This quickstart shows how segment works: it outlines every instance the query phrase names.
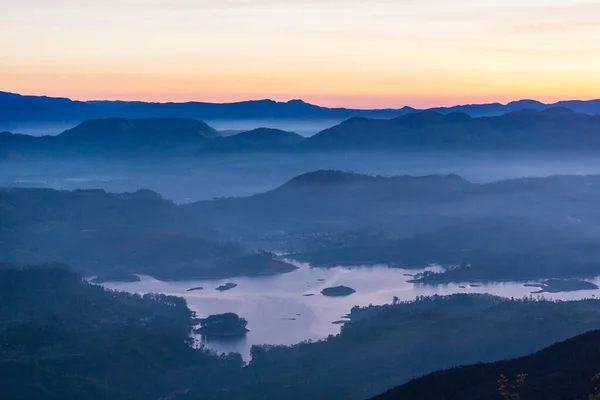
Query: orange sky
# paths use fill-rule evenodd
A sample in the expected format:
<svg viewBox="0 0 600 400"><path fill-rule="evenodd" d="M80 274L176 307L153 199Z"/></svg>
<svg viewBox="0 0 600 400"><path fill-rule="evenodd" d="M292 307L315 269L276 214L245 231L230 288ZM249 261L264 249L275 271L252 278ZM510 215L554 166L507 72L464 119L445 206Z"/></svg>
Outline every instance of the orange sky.
<svg viewBox="0 0 600 400"><path fill-rule="evenodd" d="M328 106L376 107L429 106L534 98L542 101L600 98L600 1L534 0L300 0L0 0L3 24L0 37L0 90L86 99L112 99L166 101L231 101L264 98L283 100L298 98Z"/></svg>

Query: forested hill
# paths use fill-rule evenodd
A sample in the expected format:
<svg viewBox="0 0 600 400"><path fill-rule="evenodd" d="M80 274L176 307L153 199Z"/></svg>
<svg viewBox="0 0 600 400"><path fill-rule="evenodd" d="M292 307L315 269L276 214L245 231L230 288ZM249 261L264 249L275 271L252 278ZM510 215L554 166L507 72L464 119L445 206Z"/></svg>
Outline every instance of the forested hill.
<svg viewBox="0 0 600 400"><path fill-rule="evenodd" d="M510 392L520 394L520 400L551 400L586 399L593 391L591 378L600 371L600 331L596 330L575 337L544 349L536 353L519 358L491 363L485 363L459 367L433 373L409 382L373 398L372 400L499 400L503 399L498 392L500 374L505 375L513 385L518 374L527 374L523 386Z"/></svg>
<svg viewBox="0 0 600 400"><path fill-rule="evenodd" d="M189 334L193 322L191 313L183 299L164 295L141 295L113 292L88 283L67 267L60 265L47 265L28 267L18 267L2 264L0 268L0 385L3 399L25 399L48 400L81 399L91 400L120 399L142 400L163 398L175 392L218 390L221 384L225 384L241 369L241 357L217 357L205 351L192 349Z"/></svg>
<svg viewBox="0 0 600 400"><path fill-rule="evenodd" d="M505 150L509 149L550 150L563 151L567 149L576 150L587 150L600 147L600 116L577 113L565 108L552 108L544 111L530 110L521 110L497 116L475 118L463 113L444 114L431 110L407 114L391 119L351 118L334 127L325 130L311 137L300 145L307 149L318 150L376 149L397 148L451 150Z"/></svg>
<svg viewBox="0 0 600 400"><path fill-rule="evenodd" d="M148 190L118 194L97 190L60 191L49 189L0 189L0 260L20 264L32 264L53 261L67 263L87 276L120 273L144 274L165 279L212 278L264 274L272 274L292 271L294 267L278 260L271 253L246 251L239 245L228 241L214 230L205 227L202 220L196 218L185 209Z"/></svg>
<svg viewBox="0 0 600 400"><path fill-rule="evenodd" d="M303 343L293 346L254 346L251 361L245 368L239 355L218 356L190 346L189 332L194 318L183 299L162 295L139 295L113 292L88 283L62 265L24 267L0 265L0 382L3 398L57 400L70 398L93 399L160 399L176 394L179 399L234 400L364 399L426 373L462 364L524 355L569 337L600 327L598 300L559 302L510 300L484 295L458 295L447 297L418 298L416 302L353 309L350 315L353 322L344 326L340 335L315 343ZM588 351L573 350L549 353L548 359L539 361L541 375L550 377L553 366L587 365L581 354L598 354L590 339ZM526 360L499 368L499 373L530 373L534 382L534 368ZM588 361L596 369L598 359Z"/></svg>
<svg viewBox="0 0 600 400"><path fill-rule="evenodd" d="M253 360L243 373L248 382L230 393L239 399L266 400L288 399L295 400L366 399L404 382L430 372L463 364L492 361L525 355L562 340L600 327L599 300L561 302L510 300L482 295L456 295L447 297L420 298L415 302L395 305L354 308L351 315L354 322L344 326L340 335L319 343L302 343L291 347L279 346L253 347Z"/></svg>

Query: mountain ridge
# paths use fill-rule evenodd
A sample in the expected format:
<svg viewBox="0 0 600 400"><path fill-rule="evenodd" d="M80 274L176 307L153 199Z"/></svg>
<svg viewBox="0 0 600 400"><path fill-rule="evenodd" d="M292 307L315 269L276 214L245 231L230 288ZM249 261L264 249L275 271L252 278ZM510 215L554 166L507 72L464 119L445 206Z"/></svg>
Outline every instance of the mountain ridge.
<svg viewBox="0 0 600 400"><path fill-rule="evenodd" d="M600 145L600 116L577 113L564 107L557 107L544 110L525 109L490 117L473 117L467 114L455 112L446 114L433 110L428 110L407 114L391 119L373 119L361 117L354 117L308 138L303 144L304 148L321 150L334 149L396 148L469 149L524 148L540 149L553 148L583 148Z"/></svg>
<svg viewBox="0 0 600 400"><path fill-rule="evenodd" d="M204 121L186 118L157 117L151 118L108 118L88 120L55 136L33 136L3 132L0 136L0 155L5 157L26 155L30 152L36 155L54 155L103 154L120 153L124 155L152 154L157 156L173 154L198 155L212 152L277 151L307 152L314 151L348 151L408 149L433 150L474 150L478 151L501 150L570 151L590 150L600 148L600 115L580 114L563 106L544 110L522 109L498 116L484 117L475 117L459 112L444 114L434 110L428 110L410 113L388 119L371 118L355 116L307 138L292 132L268 128L259 128L224 137Z"/></svg>
<svg viewBox="0 0 600 400"><path fill-rule="evenodd" d="M75 123L90 119L117 117L128 118L167 117L222 120L259 119L345 119L355 116L364 116L378 118L393 118L401 115L424 110L408 106L366 109L339 107L325 107L309 103L299 99L294 99L287 101L276 101L268 99L220 103L192 101L184 102L156 102L109 100L96 100L82 101L61 97L26 95L0 91L0 130L12 129L10 125L26 122L64 122ZM472 116L495 116L525 108L531 108L540 110L556 107L566 107L580 113L593 114L600 114L600 99L584 100L566 100L553 103L544 103L534 100L523 99L504 104L500 103L468 104L445 107L431 107L430 109L445 114L456 112L464 112Z"/></svg>
<svg viewBox="0 0 600 400"><path fill-rule="evenodd" d="M527 374L524 384L518 391L522 399L534 400L554 400L570 398L586 398L592 391L591 379L598 371L598 363L600 363L600 352L597 344L600 340L600 330L594 330L554 344L539 351L522 357L488 363L472 364L434 372L415 379L372 398L371 400L387 400L412 399L427 400L442 399L447 400L502 399L497 390L499 378L501 374L512 380L518 374Z"/></svg>

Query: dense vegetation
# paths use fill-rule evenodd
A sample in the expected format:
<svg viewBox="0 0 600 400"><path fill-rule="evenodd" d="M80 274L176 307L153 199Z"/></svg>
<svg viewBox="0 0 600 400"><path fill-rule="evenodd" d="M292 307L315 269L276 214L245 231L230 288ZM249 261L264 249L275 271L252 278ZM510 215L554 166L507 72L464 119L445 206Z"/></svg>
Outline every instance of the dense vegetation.
<svg viewBox="0 0 600 400"><path fill-rule="evenodd" d="M238 316L236 313L226 313L224 314L212 315L206 318L200 319L201 327L193 331L207 336L221 336L228 337L243 336L248 332L247 325L247 320Z"/></svg>
<svg viewBox="0 0 600 400"><path fill-rule="evenodd" d="M421 268L431 263L441 264L444 269L441 274L425 273L414 278L424 283L593 277L600 273L599 223L600 176L557 176L545 178L524 178L484 184L471 183L457 176L393 177L369 176L337 171L319 171L298 176L275 190L249 197L219 199L179 206L150 191L114 195L98 190L57 191L46 189L0 189L0 260L19 263L65 262L89 275L144 274L162 279L217 278L290 272L295 268L268 251L256 251L260 248L290 253L292 257L316 266L385 264L398 267Z"/></svg>
<svg viewBox="0 0 600 400"><path fill-rule="evenodd" d="M524 355L565 339L600 327L600 301L557 302L526 300L508 300L486 295L456 295L448 297L421 298L414 302L379 307L355 308L350 315L355 322L343 326L342 333L323 342L298 344L293 346L255 346L252 350L252 362L244 370L245 384L236 393L238 398L257 399L329 399L333 398L363 399L429 372L462 364L491 361Z"/></svg>
<svg viewBox="0 0 600 400"><path fill-rule="evenodd" d="M267 252L257 253L249 252L220 235L214 230L204 227L201 220L195 218L183 208L150 191L144 190L133 193L114 194L99 190L58 191L47 189L0 189L0 260L17 263L43 263L49 261L67 263L87 275L118 276L127 273L143 274L165 279L208 278L223 278L232 276L270 274L292 271L293 267Z"/></svg>
<svg viewBox="0 0 600 400"><path fill-rule="evenodd" d="M6 399L114 398L141 399L164 397L218 399L328 399L333 398L362 399L429 372L462 364L521 356L572 336L600 327L600 301L556 302L525 300L510 300L484 295L458 295L447 297L418 298L416 302L352 309L350 316L352 322L344 326L340 335L315 343L301 343L294 346L256 346L252 348L252 361L245 368L239 355L217 356L201 349L194 349L189 335L192 325L197 322L183 299L162 295L137 295L113 292L86 282L69 269L59 265L19 268L2 264L0 275L0 378Z"/></svg>
<svg viewBox="0 0 600 400"><path fill-rule="evenodd" d="M499 400L503 399L498 391L498 381L501 374L512 380L519 374L527 374L523 384L520 388L510 391L518 394L522 400L551 400L586 399L594 391L591 378L597 374L600 363L600 331L596 330L575 337L560 343L555 344L536 353L519 358L491 363L484 363L458 367L433 373L416 379L373 398L373 400L403 400L408 399L431 400L471 400L480 399Z"/></svg>
<svg viewBox="0 0 600 400"><path fill-rule="evenodd" d="M457 176L393 177L369 176L337 171L319 171L298 176L275 190L246 198L233 198L195 203L185 207L207 224L235 236L241 240L279 251L290 252L292 257L318 266L386 264L406 268L421 268L433 262L444 266L443 274L417 276L418 281L426 283L553 278L591 277L600 274L600 251L596 244L600 236L596 227L600 224L600 214L596 206L600 198L600 176L561 176L515 179L484 184L471 183Z"/></svg>
<svg viewBox="0 0 600 400"><path fill-rule="evenodd" d="M87 283L67 267L56 265L19 268L3 264L0 268L0 384L4 399L138 399L161 398L177 392L217 390L228 383L241 369L241 357L218 357L204 350L192 348L189 333L194 322L193 315L181 298L155 294L139 295L115 292Z"/></svg>

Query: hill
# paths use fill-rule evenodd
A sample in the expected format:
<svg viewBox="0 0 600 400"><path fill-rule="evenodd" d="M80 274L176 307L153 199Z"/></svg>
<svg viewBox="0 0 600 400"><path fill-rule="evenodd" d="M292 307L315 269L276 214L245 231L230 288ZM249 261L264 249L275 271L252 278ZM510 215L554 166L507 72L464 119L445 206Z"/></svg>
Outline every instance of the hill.
<svg viewBox="0 0 600 400"><path fill-rule="evenodd" d="M214 140L205 151L241 152L246 151L268 151L289 149L306 139L304 137L295 133L276 129L260 128L253 130L239 133Z"/></svg>
<svg viewBox="0 0 600 400"><path fill-rule="evenodd" d="M75 155L82 156L97 155L146 156L193 155L226 152L246 152L275 151L289 149L302 142L305 138L295 133L273 129L261 128L224 137L201 120L170 118L128 119L118 118L110 119L88 120L56 136L47 136L37 137L6 132L0 133L0 157L56 156Z"/></svg>
<svg viewBox="0 0 600 400"><path fill-rule="evenodd" d="M232 243L212 229L207 228L184 209L150 191L139 191L134 193L114 194L99 190L58 191L49 189L0 189L0 257L3 261L21 264L32 264L50 261L67 263L87 275L113 275L117 272L143 274L165 279L208 278L221 278L246 275L272 274L292 271L293 267L273 257L270 253L258 254L247 253L241 246Z"/></svg>
<svg viewBox="0 0 600 400"><path fill-rule="evenodd" d="M173 154L194 155L216 152L278 151L287 150L300 152L321 151L355 151L391 149L490 151L525 150L538 152L549 151L590 151L600 148L600 116L576 113L566 108L552 108L545 110L522 110L491 117L472 117L466 114L453 112L446 114L435 111L411 112L392 119L378 119L354 117L305 139L294 133L273 129L261 128L224 137L205 123L199 120L175 118L158 118L136 119L113 118L86 121L56 136L32 137L4 132L0 136L0 157L35 155L109 155L120 154L125 156L142 155L168 156Z"/></svg>
<svg viewBox="0 0 600 400"><path fill-rule="evenodd" d="M5 133L0 135L0 157L54 156L77 155L81 156L98 155L113 155L117 154L127 156L142 154L157 154L166 155L174 153L191 153L205 146L207 142L218 137L218 132L202 121L187 119L165 118L133 119L111 118L85 121L73 128L67 130L56 136L46 136L38 137Z"/></svg>
<svg viewBox="0 0 600 400"><path fill-rule="evenodd" d="M191 390L209 393L229 384L241 370L241 357L218 357L205 350L192 348L189 334L195 322L183 299L171 296L152 294L141 295L115 292L87 283L67 267L59 265L45 265L22 267L0 264L0 382L4 399L29 399L56 400L69 398L92 399L151 399L166 398L176 392L184 394Z"/></svg>
<svg viewBox="0 0 600 400"><path fill-rule="evenodd" d="M600 327L597 299L573 302L556 302L503 299L485 295L455 295L447 297L420 298L415 301L394 305L353 308L350 316L353 322L344 325L341 334L318 343L302 343L292 346L255 346L252 350L252 361L244 371L246 379L242 387L233 389L230 394L239 398L268 400L273 399L365 399L392 387L394 382L407 382L428 372L468 363L487 362L526 355L557 342ZM452 384L432 388L432 381L427 388L439 395L445 390L452 393ZM569 362L561 357L547 360L547 368ZM517 367L504 371L508 374L515 372L534 373L531 367L524 371ZM582 390L588 390L591 374L586 374ZM457 382L458 387L470 385L477 387L477 382ZM402 398L416 400L419 396ZM592 352L598 356L598 348Z"/></svg>
<svg viewBox="0 0 600 400"><path fill-rule="evenodd" d="M68 268L54 264L26 267L0 264L0 382L6 399L33 398L47 400L70 398L102 399L109 398L137 399L162 398L249 399L363 399L432 371L469 363L486 362L525 355L562 340L600 327L599 300L560 302L504 299L485 295L464 295L424 297L412 302L352 309L349 322L344 325L341 334L316 343L302 343L292 346L253 346L252 360L245 368L239 355L216 356L203 349L192 349L189 333L196 320L183 299L164 295L119 293L88 283ZM589 382L588 368L597 368L596 331L582 343L560 344L530 362L528 357L511 364L497 364L502 373L530 373L533 388L546 377L560 384L571 375L573 382L563 387L578 395L588 386L575 390L584 377ZM441 389L452 395L471 384L474 393L486 393L496 364L492 368L474 376L476 381L455 381L456 387L417 386L440 393ZM478 366L455 370L471 377L470 369Z"/></svg>
<svg viewBox="0 0 600 400"><path fill-rule="evenodd" d="M94 145L120 146L124 147L146 145L164 146L194 143L203 139L212 139L220 136L215 130L202 121L198 120L174 118L158 118L136 119L113 118L107 119L85 121L77 126L58 135L59 139L66 142L72 141Z"/></svg>
<svg viewBox="0 0 600 400"><path fill-rule="evenodd" d="M394 119L382 120L363 118L352 118L311 137L302 144L306 149L335 150L377 148L392 148L486 150L513 149L546 150L587 150L600 147L600 117L577 113L565 108L554 108L543 111L529 110L517 111L498 116L474 118L464 113L443 114L433 111L426 111L407 114Z"/></svg>
<svg viewBox="0 0 600 400"><path fill-rule="evenodd" d="M417 282L434 283L593 277L599 273L600 252L594 244L599 238L596 227L600 220L596 205L600 198L600 176L557 176L542 178L524 178L481 184L469 182L455 175L439 176L370 176L347 172L323 170L300 175L271 191L248 197L217 199L183 206L207 224L242 240L254 242L258 246L272 250L292 253L292 257L319 267L384 264L406 268L421 268L435 262L444 268L441 274L427 273L416 277Z"/></svg>
<svg viewBox="0 0 600 400"><path fill-rule="evenodd" d="M527 374L524 385L518 390L521 400L551 400L584 399L593 392L591 378L598 373L600 362L600 331L595 330L553 345L535 353L515 359L464 366L436 372L416 379L373 398L373 400L410 400L414 399L425 400L465 400L502 399L498 392L498 380L501 373L512 380L519 374Z"/></svg>

